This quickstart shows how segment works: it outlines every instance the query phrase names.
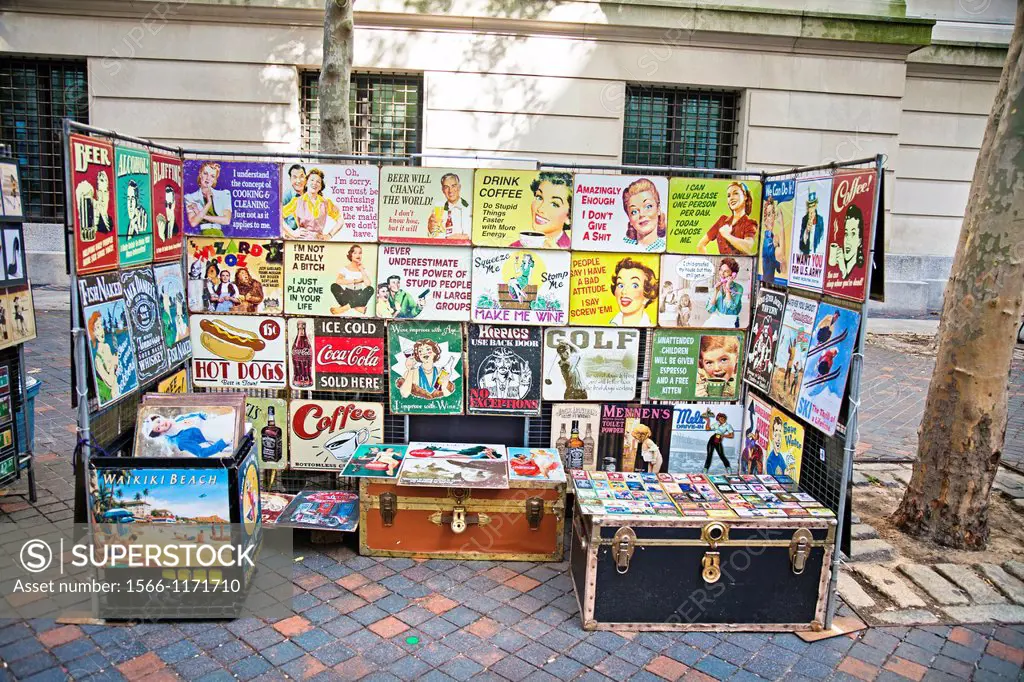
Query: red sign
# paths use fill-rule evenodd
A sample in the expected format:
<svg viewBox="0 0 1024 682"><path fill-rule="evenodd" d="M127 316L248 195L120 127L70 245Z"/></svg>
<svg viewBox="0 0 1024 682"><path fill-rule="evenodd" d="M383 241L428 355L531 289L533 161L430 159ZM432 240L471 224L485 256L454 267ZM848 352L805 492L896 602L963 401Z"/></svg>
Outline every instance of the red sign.
<svg viewBox="0 0 1024 682"><path fill-rule="evenodd" d="M151 156L152 198L152 210L154 234L154 261L180 261L183 243L183 227L182 162L178 158L153 152Z"/></svg>
<svg viewBox="0 0 1024 682"><path fill-rule="evenodd" d="M115 194L113 175L113 147L109 142L82 135L70 135L72 173L73 203L72 207L75 244L76 271L78 275L114 269L118 266Z"/></svg>
<svg viewBox="0 0 1024 682"><path fill-rule="evenodd" d="M872 233L877 179L876 170L838 172L834 175L830 212L830 222L827 237L827 259L825 269L823 289L824 293L859 302L865 301L867 282L867 273L870 266L870 247L873 237Z"/></svg>
<svg viewBox="0 0 1024 682"><path fill-rule="evenodd" d="M289 339L293 388L338 392L384 392L385 348L385 327L383 321L363 319L313 318L301 319L292 318L289 322Z"/></svg>

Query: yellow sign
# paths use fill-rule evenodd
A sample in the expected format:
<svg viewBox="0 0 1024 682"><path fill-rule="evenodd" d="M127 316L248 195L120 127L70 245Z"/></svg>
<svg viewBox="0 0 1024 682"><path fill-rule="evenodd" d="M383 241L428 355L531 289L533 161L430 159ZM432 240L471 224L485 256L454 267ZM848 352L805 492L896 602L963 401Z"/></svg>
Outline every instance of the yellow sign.
<svg viewBox="0 0 1024 682"><path fill-rule="evenodd" d="M158 382L157 388L157 392L162 393L186 393L188 384L187 377L187 373L186 369L182 369L170 375Z"/></svg>
<svg viewBox="0 0 1024 682"><path fill-rule="evenodd" d="M570 271L570 324L577 325L637 327L652 327L657 317L657 300L659 288L659 256L655 254L635 254L631 255L588 252L573 252Z"/></svg>
<svg viewBox="0 0 1024 682"><path fill-rule="evenodd" d="M690 178L672 178L669 183L668 252L685 254L740 255L753 256L757 253L761 210L761 183L754 181Z"/></svg>
<svg viewBox="0 0 1024 682"><path fill-rule="evenodd" d="M567 172L484 169L476 169L473 184L472 241L476 246L515 247L535 249L569 249L571 243L573 175Z"/></svg>

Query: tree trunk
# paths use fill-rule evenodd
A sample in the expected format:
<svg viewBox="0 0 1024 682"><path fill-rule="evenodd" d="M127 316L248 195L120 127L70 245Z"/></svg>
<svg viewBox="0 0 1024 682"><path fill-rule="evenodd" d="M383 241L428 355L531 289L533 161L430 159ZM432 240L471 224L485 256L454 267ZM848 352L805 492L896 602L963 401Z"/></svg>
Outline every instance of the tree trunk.
<svg viewBox="0 0 1024 682"><path fill-rule="evenodd" d="M910 483L893 519L901 530L953 548L982 549L988 541L988 500L1002 451L1006 429L1008 381L1017 329L1024 304L1024 86L1024 56L1021 51L1024 27L1024 2L1018 2L1015 28L975 170L965 216L949 283L946 288L938 336L937 359L919 432L918 456Z"/></svg>
<svg viewBox="0 0 1024 682"><path fill-rule="evenodd" d="M325 8L322 67L319 78L320 151L331 153L347 154L352 152L352 141L350 119L350 83L353 54L353 13L351 0L326 0Z"/></svg>
<svg viewBox="0 0 1024 682"><path fill-rule="evenodd" d="M320 140L320 152L346 154L352 153L352 140L350 118L350 85L353 54L353 13L351 0L326 0L325 7L322 66L319 77L318 96ZM332 544L342 542L344 534L332 531L311 530L310 539L313 544Z"/></svg>

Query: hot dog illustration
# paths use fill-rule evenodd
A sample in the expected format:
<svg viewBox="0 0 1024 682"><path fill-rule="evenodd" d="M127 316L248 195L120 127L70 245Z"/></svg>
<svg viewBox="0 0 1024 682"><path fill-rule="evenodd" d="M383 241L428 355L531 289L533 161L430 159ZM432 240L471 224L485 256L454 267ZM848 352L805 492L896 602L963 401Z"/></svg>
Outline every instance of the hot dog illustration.
<svg viewBox="0 0 1024 682"><path fill-rule="evenodd" d="M220 320L202 320L199 325L202 330L200 341L204 348L224 359L240 362L247 362L253 359L256 352L264 349L267 344L254 333L234 326Z"/></svg>

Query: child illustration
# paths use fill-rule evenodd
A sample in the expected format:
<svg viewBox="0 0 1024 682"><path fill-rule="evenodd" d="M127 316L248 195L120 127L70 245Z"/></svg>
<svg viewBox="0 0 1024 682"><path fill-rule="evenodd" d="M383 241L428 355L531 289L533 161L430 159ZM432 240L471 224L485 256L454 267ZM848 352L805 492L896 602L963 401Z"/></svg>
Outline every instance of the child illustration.
<svg viewBox="0 0 1024 682"><path fill-rule="evenodd" d="M771 447L766 462L767 474L773 476L779 476L786 475L787 463L782 451L783 443L784 428L782 419L776 415L772 423L772 430Z"/></svg>
<svg viewBox="0 0 1024 682"><path fill-rule="evenodd" d="M611 284L611 290L619 306L619 311L608 323L613 326L644 327L653 326L653 322L646 311L647 307L658 298L658 278L654 271L648 266L627 257L617 263Z"/></svg>
<svg viewBox="0 0 1024 682"><path fill-rule="evenodd" d="M653 182L645 177L635 181L623 190L622 198L623 208L627 216L628 224L623 243L641 247L643 251L650 252L664 251L666 246L666 217L660 206L660 196Z"/></svg>
<svg viewBox="0 0 1024 682"><path fill-rule="evenodd" d="M696 397L734 398L736 394L736 378L739 354L739 340L736 336L716 335L703 335L701 339L698 366L698 381L696 391Z"/></svg>

